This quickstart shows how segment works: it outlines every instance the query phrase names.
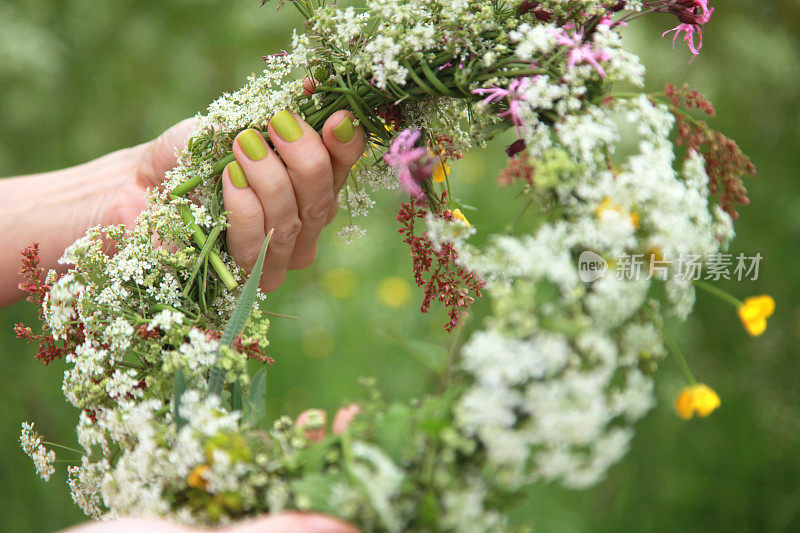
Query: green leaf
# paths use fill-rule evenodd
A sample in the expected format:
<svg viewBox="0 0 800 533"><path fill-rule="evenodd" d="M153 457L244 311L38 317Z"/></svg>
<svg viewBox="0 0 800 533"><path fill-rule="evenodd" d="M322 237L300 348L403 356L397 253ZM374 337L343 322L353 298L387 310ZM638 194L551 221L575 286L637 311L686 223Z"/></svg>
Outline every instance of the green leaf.
<svg viewBox="0 0 800 533"><path fill-rule="evenodd" d="M242 411L242 388L239 379L233 383L231 391L231 411Z"/></svg>
<svg viewBox="0 0 800 533"><path fill-rule="evenodd" d="M337 510L332 506L332 500L331 495L334 486L343 482L343 477L341 473L333 472L327 472L324 474L316 473L306 474L301 478L290 482L291 490L295 495L295 498L305 500L308 504L308 510L326 513L333 513Z"/></svg>
<svg viewBox="0 0 800 533"><path fill-rule="evenodd" d="M338 453L337 449L341 442L341 437L332 435L327 437L322 441L314 444L297 452L293 458L296 465L299 468L307 475L323 471L326 464L331 458L331 453Z"/></svg>
<svg viewBox="0 0 800 533"><path fill-rule="evenodd" d="M244 421L257 428L266 417L266 408L265 404L266 398L266 369L262 368L252 377L249 392L244 408Z"/></svg>
<svg viewBox="0 0 800 533"><path fill-rule="evenodd" d="M381 419L374 428L373 438L375 442L393 461L398 462L402 461L403 454L408 448L408 443L412 440L410 436L412 431L413 413L411 409L408 405L401 403L396 403L389 406Z"/></svg>
<svg viewBox="0 0 800 533"><path fill-rule="evenodd" d="M221 337L220 346L226 345L231 346L236 336L240 334L248 320L255 302L257 292L264 260L270 239L274 230L270 230L266 237L257 260L254 265L251 273L243 287L242 292ZM216 366L210 371L209 386L209 394L220 395L224 382L224 370ZM218 351L217 358L220 356Z"/></svg>
<svg viewBox="0 0 800 533"><path fill-rule="evenodd" d="M187 423L186 419L180 416L179 412L182 396L187 388L185 376L179 368L175 373L174 380L173 403L173 417L176 422L178 432Z"/></svg>

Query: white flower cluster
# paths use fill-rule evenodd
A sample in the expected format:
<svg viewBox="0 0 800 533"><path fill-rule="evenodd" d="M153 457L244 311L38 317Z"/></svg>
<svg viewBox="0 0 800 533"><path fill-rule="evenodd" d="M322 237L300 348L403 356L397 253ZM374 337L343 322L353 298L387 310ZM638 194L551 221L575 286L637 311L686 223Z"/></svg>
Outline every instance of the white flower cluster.
<svg viewBox="0 0 800 533"><path fill-rule="evenodd" d="M66 333L71 322L76 319L75 305L86 287L69 272L52 284L52 288L43 301L43 314L51 328L54 340L66 339Z"/></svg>
<svg viewBox="0 0 800 533"><path fill-rule="evenodd" d="M32 460L36 469L37 474L47 482L51 475L55 472L54 463L56 459L55 453L44 446L39 435L33 428L34 424L25 422L21 425L21 432L19 440L23 450Z"/></svg>
<svg viewBox="0 0 800 533"><path fill-rule="evenodd" d="M463 368L475 381L460 401L458 415L463 431L480 439L499 477L513 487L538 479L559 480L574 488L592 485L625 453L632 434L631 425L652 407L652 364L665 354L656 321L657 303L647 297L652 280L622 279L610 274L587 283L579 276L579 256L587 249L611 261L622 253L641 253L668 260L689 252L706 258L720 250L732 236L730 217L711 206L702 157L692 152L679 172L674 169L674 148L668 138L674 122L671 113L643 97L620 101L607 108L593 107L583 114L562 116L554 125L529 124L529 147L539 155L536 178L528 191L534 196L552 194L566 210L564 217L541 225L533 235L496 237L481 251L454 237L462 265L485 275L497 309L484 330L473 335L463 352ZM684 318L693 306L694 288L666 271L663 281L674 312ZM639 147L612 171L606 162L629 128L634 129ZM543 147L538 141L543 128L551 141ZM434 227L434 240L448 239L446 233Z"/></svg>

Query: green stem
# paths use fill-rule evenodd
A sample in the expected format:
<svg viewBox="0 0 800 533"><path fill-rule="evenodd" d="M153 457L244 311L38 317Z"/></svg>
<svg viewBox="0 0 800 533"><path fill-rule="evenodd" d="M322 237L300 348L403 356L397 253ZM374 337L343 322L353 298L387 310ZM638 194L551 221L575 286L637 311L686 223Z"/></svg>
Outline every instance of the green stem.
<svg viewBox="0 0 800 533"><path fill-rule="evenodd" d="M519 77L528 76L536 74L544 74L548 72L543 69L529 69L515 69L490 73L477 77L475 81L485 81L493 78L502 77L508 78L509 77Z"/></svg>
<svg viewBox="0 0 800 533"><path fill-rule="evenodd" d="M116 364L121 366L125 368L134 369L134 370L143 371L144 369L143 367L124 361L118 361Z"/></svg>
<svg viewBox="0 0 800 533"><path fill-rule="evenodd" d="M528 198L528 200L515 217L506 227L506 232L510 234L513 230L518 221L521 219L524 214L530 207L533 203L534 200L532 198Z"/></svg>
<svg viewBox="0 0 800 533"><path fill-rule="evenodd" d="M434 96L438 96L438 94L426 84L418 74L417 74L407 61L404 64L407 70L409 75L416 84L423 92Z"/></svg>
<svg viewBox="0 0 800 533"><path fill-rule="evenodd" d="M85 455L85 452L66 446L47 441L42 441L42 444L53 447L59 448L77 453L82 454L80 455Z"/></svg>
<svg viewBox="0 0 800 533"><path fill-rule="evenodd" d="M196 187L202 182L202 176L196 175L191 178L175 187L170 193L170 197L173 199L183 196Z"/></svg>
<svg viewBox="0 0 800 533"><path fill-rule="evenodd" d="M711 294L732 305L737 309L745 304L742 301L738 299L726 292L711 284L701 280L694 280L693 283L696 287L700 288Z"/></svg>
<svg viewBox="0 0 800 533"><path fill-rule="evenodd" d="M686 360L677 344L667 331L665 326L662 324L661 328L662 334L670 351L678 362L682 372L690 385L696 385L697 383Z"/></svg>
<svg viewBox="0 0 800 533"><path fill-rule="evenodd" d="M238 284L218 254L211 250L208 255L208 259L217 274L228 290L234 289ZM201 249L205 244L207 239L201 228L196 223L188 206L184 204L177 206L182 219L190 227L194 241Z"/></svg>
<svg viewBox="0 0 800 533"><path fill-rule="evenodd" d="M304 1L300 0L289 0L306 20L311 18L313 14Z"/></svg>
<svg viewBox="0 0 800 533"><path fill-rule="evenodd" d="M443 84L431 70L428 64L423 60L420 65L423 73L430 83L440 92L446 96L453 97L458 97L458 94L451 91L447 86Z"/></svg>
<svg viewBox="0 0 800 533"><path fill-rule="evenodd" d="M196 175L175 187L170 193L170 197L173 199L183 196L198 186L199 186L203 179L201 175ZM231 152L226 155L212 165L211 174L213 176L221 173L228 164L235 160L235 155Z"/></svg>
<svg viewBox="0 0 800 533"><path fill-rule="evenodd" d="M231 152L213 164L211 174L214 175L221 173L225 168L229 164L235 160L235 155ZM266 136L264 132L261 134Z"/></svg>
<svg viewBox="0 0 800 533"><path fill-rule="evenodd" d="M349 478L353 481L356 479L353 473L354 460L352 455L350 433L346 430L339 436L340 440L342 453L345 469Z"/></svg>
<svg viewBox="0 0 800 533"><path fill-rule="evenodd" d="M458 350L464 330L466 329L466 320L470 320L468 318L456 329L456 333L451 337L446 357L446 365L440 381L440 392L446 390L450 383L456 362Z"/></svg>
<svg viewBox="0 0 800 533"><path fill-rule="evenodd" d="M183 291L183 297L187 298L196 277L203 262L208 254L211 253L211 249L215 243L221 231L222 227L218 225L214 227L214 228L204 243L196 260L189 278Z"/></svg>
<svg viewBox="0 0 800 533"><path fill-rule="evenodd" d="M184 309L179 309L173 306L167 304L159 303L154 303L151 307L151 311L155 312L159 312L164 310L168 310L174 313L181 313L186 315L194 319L198 319L197 315L188 311Z"/></svg>
<svg viewBox="0 0 800 533"><path fill-rule="evenodd" d="M265 311L260 311L265 315L278 318L284 318L288 319L299 320L299 317L295 316Z"/></svg>

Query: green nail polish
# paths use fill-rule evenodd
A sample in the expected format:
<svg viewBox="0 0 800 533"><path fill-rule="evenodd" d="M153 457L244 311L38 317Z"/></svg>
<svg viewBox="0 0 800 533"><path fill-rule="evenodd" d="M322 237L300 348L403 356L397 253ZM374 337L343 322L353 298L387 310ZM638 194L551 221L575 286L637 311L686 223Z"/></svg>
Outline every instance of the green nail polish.
<svg viewBox="0 0 800 533"><path fill-rule="evenodd" d="M237 161L233 161L226 166L227 170L233 185L239 188L247 187L249 184L247 180L246 176L241 166Z"/></svg>
<svg viewBox="0 0 800 533"><path fill-rule="evenodd" d="M294 142L301 138L303 133L299 124L293 115L288 110L283 110L274 115L271 120L271 124L277 134L286 142Z"/></svg>
<svg viewBox="0 0 800 533"><path fill-rule="evenodd" d="M262 160L267 154L267 150L260 134L254 129L250 128L241 132L237 138L237 142L244 153L250 160Z"/></svg>
<svg viewBox="0 0 800 533"><path fill-rule="evenodd" d="M341 143L348 143L353 139L354 135L354 129L353 124L349 117L346 116L339 124L331 129L336 139Z"/></svg>

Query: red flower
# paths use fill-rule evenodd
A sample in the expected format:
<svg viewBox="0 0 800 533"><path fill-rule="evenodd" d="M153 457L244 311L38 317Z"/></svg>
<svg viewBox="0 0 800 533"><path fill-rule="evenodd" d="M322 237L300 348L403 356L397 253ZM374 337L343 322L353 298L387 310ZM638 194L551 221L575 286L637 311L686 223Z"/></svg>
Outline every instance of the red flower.
<svg viewBox="0 0 800 533"><path fill-rule="evenodd" d="M671 84L667 84L665 90L666 95L671 101L671 109L676 119L678 130L677 144L702 154L705 160L705 169L709 179L709 187L712 194L719 194L720 207L735 220L739 216L735 208L736 204L748 205L750 201L742 178L746 175L755 176L756 170L749 158L745 155L734 141L718 131L712 129L704 121L689 119L679 108L684 107L691 109L698 109L713 117L716 111L704 95L689 89L687 85L678 88Z"/></svg>
<svg viewBox="0 0 800 533"><path fill-rule="evenodd" d="M45 334L34 334L30 328L20 323L14 325L14 330L18 338L29 343L39 343L39 349L34 358L48 364L54 360L63 358L72 351L73 347L83 343L84 339L83 326L79 325L67 331L65 341L57 342L52 336ZM42 304L51 287L45 283L44 268L39 266L40 260L38 254L38 243L34 243L20 252L23 258L20 273L25 280L18 285L20 289L29 293L26 300L37 307L39 319L44 320Z"/></svg>
<svg viewBox="0 0 800 533"><path fill-rule="evenodd" d="M449 332L455 329L475 298L481 296L481 289L486 285L481 276L456 264L458 254L451 244L446 243L437 251L430 240L425 234L415 235L415 223L417 218L424 218L427 212L422 203L412 201L412 203L402 203L396 219L403 225L398 232L404 235L403 241L410 246L414 281L425 292L420 310L424 313L429 312L432 300L440 301L448 310L450 321L443 327ZM445 209L441 209L433 215L446 220L454 220L453 214ZM443 192L438 205L443 205L447 193Z"/></svg>

